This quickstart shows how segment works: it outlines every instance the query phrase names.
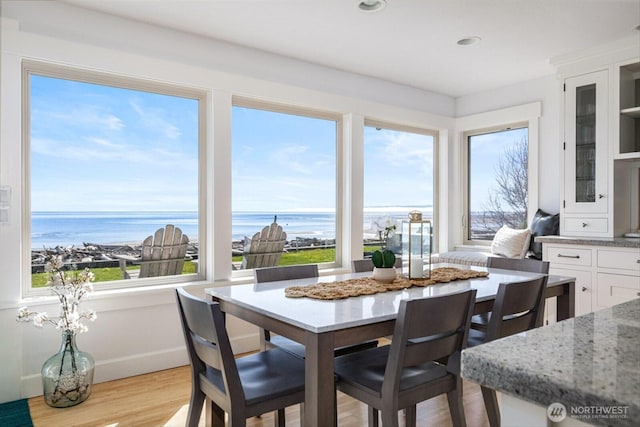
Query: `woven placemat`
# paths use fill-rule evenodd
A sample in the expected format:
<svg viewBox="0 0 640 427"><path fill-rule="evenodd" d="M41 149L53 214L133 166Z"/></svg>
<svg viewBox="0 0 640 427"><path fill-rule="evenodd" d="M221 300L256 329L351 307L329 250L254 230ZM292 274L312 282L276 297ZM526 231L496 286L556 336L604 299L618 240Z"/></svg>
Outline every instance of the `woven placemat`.
<svg viewBox="0 0 640 427"><path fill-rule="evenodd" d="M405 289L415 286L419 287L423 287L439 283L445 283L457 280L462 280L488 276L488 272L462 269L451 267L440 267L432 270L430 279L408 279L398 275L392 283L384 284L376 282L373 278L369 277L357 278L334 282L303 286L294 286L285 288L285 296L293 298L298 298L305 297L324 300L332 300L365 295L370 295L383 292Z"/></svg>

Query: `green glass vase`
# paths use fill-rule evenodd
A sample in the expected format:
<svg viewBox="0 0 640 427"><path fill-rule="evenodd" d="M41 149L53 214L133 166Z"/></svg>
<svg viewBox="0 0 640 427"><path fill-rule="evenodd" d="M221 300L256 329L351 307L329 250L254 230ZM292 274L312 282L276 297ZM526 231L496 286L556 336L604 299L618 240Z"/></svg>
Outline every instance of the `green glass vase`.
<svg viewBox="0 0 640 427"><path fill-rule="evenodd" d="M62 333L62 342L60 350L45 362L41 371L43 386L43 393L46 404L52 407L62 408L76 405L86 400L90 396L95 366L94 358L89 354L78 349L76 345L76 336L74 332L66 331Z"/></svg>

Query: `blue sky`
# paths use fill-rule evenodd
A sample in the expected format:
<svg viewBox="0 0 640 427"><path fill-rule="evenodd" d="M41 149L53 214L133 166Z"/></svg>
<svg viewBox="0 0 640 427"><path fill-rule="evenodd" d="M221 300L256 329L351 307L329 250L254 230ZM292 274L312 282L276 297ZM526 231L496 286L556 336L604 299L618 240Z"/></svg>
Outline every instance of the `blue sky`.
<svg viewBox="0 0 640 427"><path fill-rule="evenodd" d="M268 211L272 212L296 210L308 210L313 211L335 209L336 191L336 121L319 119L234 106L232 120L232 185L233 211Z"/></svg>
<svg viewBox="0 0 640 427"><path fill-rule="evenodd" d="M472 136L471 157L471 163L472 173L470 186L471 198L471 203L470 207L472 211L482 211L489 199L489 195L494 192L497 187L495 180L495 172L499 163L500 159L506 148L523 139L528 140L528 128L520 128L503 131L477 135Z"/></svg>
<svg viewBox="0 0 640 427"><path fill-rule="evenodd" d="M197 101L188 99L37 76L31 76L31 198L33 211L185 210L197 210Z"/></svg>
<svg viewBox="0 0 640 427"><path fill-rule="evenodd" d="M197 132L198 106L196 100L38 76L31 76L31 185L33 211L197 211ZM258 110L241 107L233 107L233 159L232 170L234 211L335 210L336 196L336 125L334 121ZM365 207L404 206L427 206L433 204L433 137L365 126ZM481 177L476 177L479 188L490 188L493 174L493 165L504 145L501 138L513 139L512 135L502 135L491 141L476 136Z"/></svg>

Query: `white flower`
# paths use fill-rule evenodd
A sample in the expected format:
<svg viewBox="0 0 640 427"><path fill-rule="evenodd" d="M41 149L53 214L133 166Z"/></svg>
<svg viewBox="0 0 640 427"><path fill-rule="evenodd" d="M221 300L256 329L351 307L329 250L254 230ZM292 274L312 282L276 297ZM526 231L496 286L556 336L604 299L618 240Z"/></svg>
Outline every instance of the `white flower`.
<svg viewBox="0 0 640 427"><path fill-rule="evenodd" d="M73 312L68 313L66 317L67 317L67 321L70 323L74 323L78 321L80 319L80 315L75 311L71 311Z"/></svg>
<svg viewBox="0 0 640 427"><path fill-rule="evenodd" d="M33 324L41 328L45 323L49 323L66 332L84 332L89 329L80 321L86 319L92 321L96 319L96 314L91 310L80 313L79 308L80 301L85 294L93 290L91 283L95 278L94 274L87 268L78 273L75 264L69 272L63 271L64 263L61 255L54 255L49 251L45 265L45 271L48 275L47 285L60 302L60 315L56 318L50 319L46 313L30 312L26 306L19 309L17 320L29 321L33 315Z"/></svg>
<svg viewBox="0 0 640 427"><path fill-rule="evenodd" d="M26 318L30 316L30 313L27 307L25 306L24 306L19 309L18 319L21 319Z"/></svg>
<svg viewBox="0 0 640 427"><path fill-rule="evenodd" d="M44 323L49 320L46 312L42 312L36 314L33 320L33 324L38 327L43 327Z"/></svg>
<svg viewBox="0 0 640 427"><path fill-rule="evenodd" d="M95 321L97 317L97 315L95 311L93 310L88 310L90 311L86 311L82 316L90 321Z"/></svg>
<svg viewBox="0 0 640 427"><path fill-rule="evenodd" d="M87 326L83 324L77 323L78 324L73 326L75 326L74 329L77 333L84 333L88 331L88 327Z"/></svg>

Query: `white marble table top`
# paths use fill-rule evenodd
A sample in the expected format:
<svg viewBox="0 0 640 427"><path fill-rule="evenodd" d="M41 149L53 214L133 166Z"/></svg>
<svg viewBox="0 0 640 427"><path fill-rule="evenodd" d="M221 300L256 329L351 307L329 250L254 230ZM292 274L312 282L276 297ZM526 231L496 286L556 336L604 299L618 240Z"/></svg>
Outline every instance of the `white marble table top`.
<svg viewBox="0 0 640 427"><path fill-rule="evenodd" d="M282 321L313 333L332 331L395 319L397 315L400 300L436 296L472 288L477 290L477 302L494 298L500 282L519 281L541 276L540 274L496 269L489 269L489 277L479 278L421 287L336 300L320 300L308 298L289 298L284 295L284 288L289 287L344 280L356 277L368 277L372 272L325 276L317 278L254 284L232 285L204 289L205 293L219 300L231 302L237 305ZM548 286L559 285L576 280L569 277L550 275ZM483 271L488 269L481 267L462 267Z"/></svg>

